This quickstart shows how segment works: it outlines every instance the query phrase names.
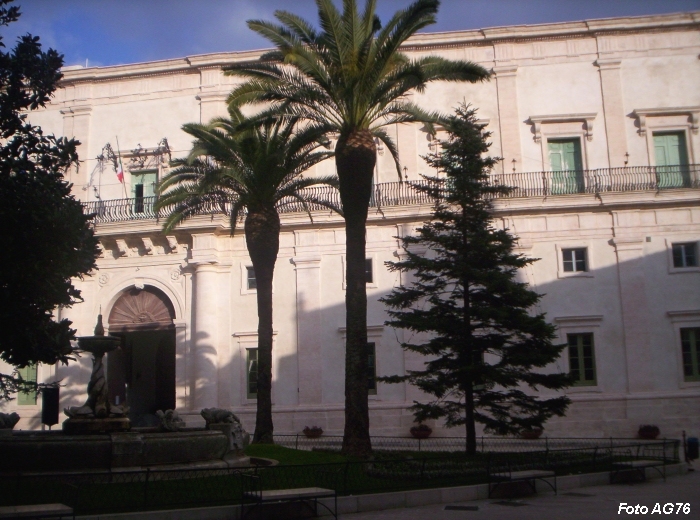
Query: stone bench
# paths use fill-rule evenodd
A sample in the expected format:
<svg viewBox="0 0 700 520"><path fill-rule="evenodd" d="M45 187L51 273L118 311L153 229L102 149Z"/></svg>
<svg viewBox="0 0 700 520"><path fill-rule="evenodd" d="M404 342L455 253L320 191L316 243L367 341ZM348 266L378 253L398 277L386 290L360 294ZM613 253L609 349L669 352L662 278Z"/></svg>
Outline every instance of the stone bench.
<svg viewBox="0 0 700 520"><path fill-rule="evenodd" d="M308 504L313 504L313 509L314 515L318 516L318 500L322 498L334 498L333 510L323 502L319 503L326 509L337 519L337 493L335 490L317 487L265 490L261 490L260 476L242 474L243 489L241 507L241 520L242 520L255 508L264 504L268 504L290 502L302 502Z"/></svg>
<svg viewBox="0 0 700 520"><path fill-rule="evenodd" d="M651 468L661 475L664 481L666 480L665 463L665 459L660 460L656 459L632 459L628 460L613 460L610 475L610 483L612 484L616 476L621 472L634 472L640 475L642 481L646 481L646 469Z"/></svg>
<svg viewBox="0 0 700 520"><path fill-rule="evenodd" d="M557 494L556 474L553 470L534 468L512 471L509 469L500 469L493 471L489 471L488 478L488 497L490 498L497 487L504 482L526 482L531 488L534 494L536 491L536 486L535 481L540 480L544 482ZM494 486L491 485L495 482Z"/></svg>
<svg viewBox="0 0 700 520"><path fill-rule="evenodd" d="M66 517L75 518L73 508L59 503L53 503L51 504L40 504L28 505L6 506L0 507L0 519L29 519L52 518L62 518Z"/></svg>

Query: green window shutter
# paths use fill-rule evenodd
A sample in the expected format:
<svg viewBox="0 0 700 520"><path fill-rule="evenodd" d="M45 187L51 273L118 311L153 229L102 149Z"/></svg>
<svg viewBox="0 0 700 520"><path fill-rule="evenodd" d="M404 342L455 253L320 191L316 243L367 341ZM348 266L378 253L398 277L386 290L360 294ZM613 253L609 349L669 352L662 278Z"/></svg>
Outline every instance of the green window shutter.
<svg viewBox="0 0 700 520"><path fill-rule="evenodd" d="M700 381L700 328L689 328L685 329L681 329L681 335L682 353L684 377L685 381Z"/></svg>
<svg viewBox="0 0 700 520"><path fill-rule="evenodd" d="M157 181L157 172L153 171L151 172L132 173L131 180L131 196L134 200L134 211L137 213L144 213L146 204L150 206L150 201L143 201L146 198L155 196Z"/></svg>
<svg viewBox="0 0 700 520"><path fill-rule="evenodd" d="M36 383L37 379L37 368L35 364L34 366L28 366L24 368L18 369L19 376L24 380ZM19 392L17 398L17 405L36 405L37 399L36 392Z"/></svg>
<svg viewBox="0 0 700 520"><path fill-rule="evenodd" d="M247 387L247 399L256 399L257 397L258 364L258 348L250 348L246 349L247 353L246 366L247 379L246 383Z"/></svg>
<svg viewBox="0 0 700 520"><path fill-rule="evenodd" d="M657 181L660 188L673 188L689 186L690 180L688 165L688 156L686 147L685 132L670 132L668 133L654 133L653 136L657 174Z"/></svg>
<svg viewBox="0 0 700 520"><path fill-rule="evenodd" d="M574 386L595 386L597 382L595 367L594 346L592 333L582 333L578 334L567 334L567 340L569 352L570 373L574 380Z"/></svg>
<svg viewBox="0 0 700 520"><path fill-rule="evenodd" d="M557 139L559 140L548 140L548 147L551 171L553 172L552 179L552 194L580 193L584 191L584 184L583 180L581 146L579 139Z"/></svg>
<svg viewBox="0 0 700 520"><path fill-rule="evenodd" d="M368 393L371 395L376 395L377 391L376 378L376 346L374 342L367 343L368 365Z"/></svg>

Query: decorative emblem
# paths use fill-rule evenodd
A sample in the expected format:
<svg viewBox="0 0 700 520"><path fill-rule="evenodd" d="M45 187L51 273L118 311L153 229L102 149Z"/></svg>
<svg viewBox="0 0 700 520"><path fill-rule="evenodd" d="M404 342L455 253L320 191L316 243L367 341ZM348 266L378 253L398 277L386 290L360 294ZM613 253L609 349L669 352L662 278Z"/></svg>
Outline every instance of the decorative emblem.
<svg viewBox="0 0 700 520"><path fill-rule="evenodd" d="M110 279L108 274L101 274L98 278L98 283L102 286L108 284Z"/></svg>

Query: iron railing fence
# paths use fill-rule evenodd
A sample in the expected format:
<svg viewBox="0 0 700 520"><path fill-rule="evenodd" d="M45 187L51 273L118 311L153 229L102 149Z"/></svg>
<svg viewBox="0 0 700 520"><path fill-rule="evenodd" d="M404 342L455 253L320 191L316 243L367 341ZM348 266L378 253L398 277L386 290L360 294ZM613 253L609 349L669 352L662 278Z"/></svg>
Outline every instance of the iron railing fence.
<svg viewBox="0 0 700 520"><path fill-rule="evenodd" d="M259 466L249 468L156 470L37 474L0 473L0 505L12 505L42 503L64 503L73 507L78 515L211 506L240 503L242 496L242 472L254 473L260 477L262 489L290 489L304 487L319 487L335 489L341 496L484 483L488 481L488 475L505 467L512 471L540 466L551 468L559 475L612 470L612 462L632 458L656 459L666 464L677 462L680 440L632 441L628 439L576 439L579 447L552 444L553 438L535 442L541 449L514 451L505 450L480 452L474 457L467 457L464 453L424 452L411 454L377 450L372 460L323 464ZM376 437L373 441L376 450Z"/></svg>
<svg viewBox="0 0 700 520"><path fill-rule="evenodd" d="M700 165L659 167L628 167L554 172L550 171L494 174L490 177L492 184L511 187L510 193L499 194L495 198L544 197L552 195L599 194L608 192L653 191L688 188L700 190ZM99 223L164 218L170 213L163 210L156 212L155 207L157 196L91 201L84 205L85 213L91 215L94 221ZM428 185L428 181L379 183L374 186L370 206L376 208L395 206L429 204L431 199L417 187ZM316 186L304 189L305 194L318 201L326 201L332 206L341 207L339 193L336 188L328 186ZM316 203L303 204L296 199L288 198L281 201L279 207L280 213L292 213L310 211L331 211L328 206ZM232 203L228 200L213 200L200 211L203 215L223 213L229 214Z"/></svg>
<svg viewBox="0 0 700 520"><path fill-rule="evenodd" d="M673 446L678 450L678 445L669 440L650 440L619 438L556 438L544 437L537 439L523 439L512 437L482 437L477 438L477 451L481 453L514 453L558 450L608 448L639 446L665 446L669 448ZM424 439L409 437L372 436L372 448L376 451L403 452L460 452L466 450L466 437L431 437ZM323 435L312 439L302 434L275 434L274 439L276 444L293 449L339 451L342 447L343 436ZM677 451L667 455L678 458Z"/></svg>

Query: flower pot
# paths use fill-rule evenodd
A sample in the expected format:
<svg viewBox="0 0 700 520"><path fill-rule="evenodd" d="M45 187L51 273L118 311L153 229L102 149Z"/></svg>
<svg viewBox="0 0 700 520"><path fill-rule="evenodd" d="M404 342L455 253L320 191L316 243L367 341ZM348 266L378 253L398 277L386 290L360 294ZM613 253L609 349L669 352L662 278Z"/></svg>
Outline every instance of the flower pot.
<svg viewBox="0 0 700 520"><path fill-rule="evenodd" d="M640 439L649 440L654 440L658 437L659 433L660 432L655 432L651 431L653 432L638 432L638 435Z"/></svg>
<svg viewBox="0 0 700 520"><path fill-rule="evenodd" d="M305 428L303 431L304 435L308 438L316 438L320 437L323 433L323 432L322 428Z"/></svg>
<svg viewBox="0 0 700 520"><path fill-rule="evenodd" d="M415 438L419 439L423 439L428 438L432 434L432 430L428 427L422 427L424 428L416 427L412 427L410 430L411 435Z"/></svg>
<svg viewBox="0 0 700 520"><path fill-rule="evenodd" d="M524 430L520 432L520 437L524 439L537 439L542 435L543 431L542 429L535 429L533 430Z"/></svg>

